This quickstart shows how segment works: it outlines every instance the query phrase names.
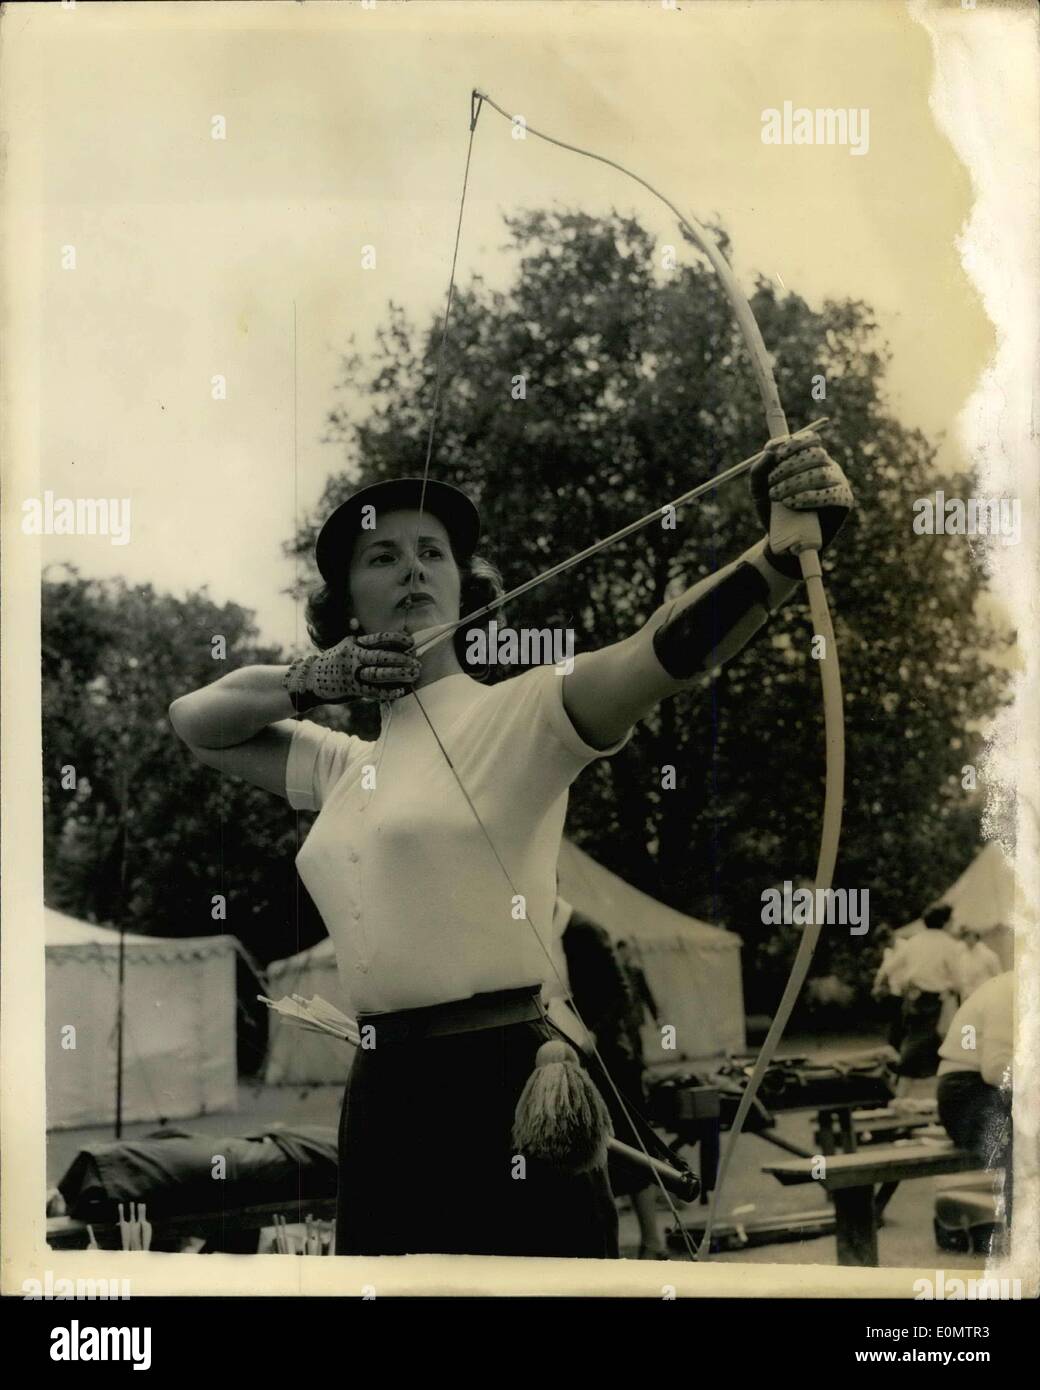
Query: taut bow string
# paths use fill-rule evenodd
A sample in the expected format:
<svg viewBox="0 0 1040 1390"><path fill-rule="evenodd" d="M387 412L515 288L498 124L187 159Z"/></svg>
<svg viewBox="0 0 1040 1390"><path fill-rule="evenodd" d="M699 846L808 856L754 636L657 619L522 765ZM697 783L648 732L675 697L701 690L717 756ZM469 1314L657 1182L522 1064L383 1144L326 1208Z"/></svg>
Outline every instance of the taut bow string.
<svg viewBox="0 0 1040 1390"><path fill-rule="evenodd" d="M653 1168L653 1162L619 1091L597 1052L596 1057L668 1204L691 1258L700 1259L710 1252L713 1222L738 1138L806 978L822 925L814 908L832 882L841 829L844 771L843 705L837 650L819 562L820 530L815 513L798 513L774 502L770 521L770 541L774 550L797 552L808 595L815 638L824 638L820 666L825 730L826 772L821 837L816 869L813 919L803 931L788 981L734 1118L711 1199L701 1246L695 1250L668 1190ZM579 155L596 160L632 178L666 206L711 263L730 302L750 356L765 413L769 441L791 438L766 347L751 306L714 238L698 221L685 217L671 201L640 176L614 160L557 139L526 125L526 133ZM434 397L426 446L416 539L420 531L443 378L444 353L454 293L455 278L474 136L484 102L513 124L513 117L486 94L475 89L471 96L470 133L448 290L436 361ZM416 702L514 896L520 896L511 876L424 707L418 690L413 692ZM514 590L509 598L558 573L662 515L659 509ZM419 635L416 650L422 652L472 618L501 605L505 598L457 622ZM681 503L747 470L762 453L757 454L687 493L676 502ZM533 921L525 917L576 1015L577 1009Z"/></svg>

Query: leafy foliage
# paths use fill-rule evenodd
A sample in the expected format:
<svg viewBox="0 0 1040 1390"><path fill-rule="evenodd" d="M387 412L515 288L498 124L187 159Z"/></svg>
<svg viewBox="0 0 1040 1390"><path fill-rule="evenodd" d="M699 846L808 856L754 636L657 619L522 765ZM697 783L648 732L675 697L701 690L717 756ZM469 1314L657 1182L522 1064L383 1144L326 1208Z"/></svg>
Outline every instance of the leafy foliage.
<svg viewBox="0 0 1040 1390"><path fill-rule="evenodd" d="M263 962L296 949L297 930L311 942L323 933L305 916L298 924L293 860L297 844L296 814L271 795L218 775L195 761L171 731L166 710L174 697L210 682L230 667L283 660L276 649L259 645L249 612L235 604L217 605L202 591L182 600L121 581L92 581L72 571L45 581L43 595L43 751L47 901L86 920L119 924L137 932L180 937L231 931ZM219 893L227 899L226 919L214 918L212 898ZM226 639L226 660L213 660L213 637ZM63 786L63 769L74 768L75 786Z"/></svg>

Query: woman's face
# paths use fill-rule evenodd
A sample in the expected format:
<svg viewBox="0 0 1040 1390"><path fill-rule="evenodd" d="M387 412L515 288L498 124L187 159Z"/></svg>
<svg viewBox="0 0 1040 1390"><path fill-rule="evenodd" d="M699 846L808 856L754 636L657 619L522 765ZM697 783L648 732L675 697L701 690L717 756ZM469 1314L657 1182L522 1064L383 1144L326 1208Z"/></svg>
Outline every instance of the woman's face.
<svg viewBox="0 0 1040 1390"><path fill-rule="evenodd" d="M444 525L434 515L416 510L402 510L381 514L373 531L362 531L354 547L348 578L353 612L365 633L401 630L415 632L457 619L460 614L461 578Z"/></svg>

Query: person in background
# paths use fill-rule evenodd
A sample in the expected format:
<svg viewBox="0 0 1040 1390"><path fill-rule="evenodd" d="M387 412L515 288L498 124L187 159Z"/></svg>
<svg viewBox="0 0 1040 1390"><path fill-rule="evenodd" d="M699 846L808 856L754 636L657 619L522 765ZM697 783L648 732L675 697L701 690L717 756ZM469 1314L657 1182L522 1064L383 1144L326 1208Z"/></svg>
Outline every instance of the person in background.
<svg viewBox="0 0 1040 1390"><path fill-rule="evenodd" d="M872 992L876 994L880 993L882 982L887 972L889 961L898 943L893 928L886 924L880 924L875 933L878 945L881 949L881 957L878 970L875 975ZM887 994L887 985L885 990Z"/></svg>
<svg viewBox="0 0 1040 1390"><path fill-rule="evenodd" d="M576 1007L589 1034L587 1052L594 1045L599 1057L620 1091L624 1107L640 1126L640 1132L652 1153L651 1141L657 1138L642 1117L646 1102L642 1045L639 1029L645 1002L636 996L629 974L606 929L558 897L554 924L559 933L569 988ZM617 1161L612 1154L609 1165L610 1184L615 1197L630 1196L640 1227L639 1259L668 1259L667 1247L659 1226L654 1178L645 1170ZM591 1070L610 1112L615 1137L633 1147L639 1147L627 1118L613 1090L593 1058ZM559 1021L552 1007L548 1011L552 1021Z"/></svg>
<svg viewBox="0 0 1040 1390"><path fill-rule="evenodd" d="M1014 1011L1014 971L1005 971L986 981L962 1003L940 1048L938 1095L939 1118L954 1142L976 1154L986 1168L1004 1168L1004 1219L1010 1229L1012 1197L1012 1102Z"/></svg>
<svg viewBox="0 0 1040 1390"><path fill-rule="evenodd" d="M901 1077L919 1079L935 1075L938 1067L940 1032L944 1004L952 1004L960 987L959 963L961 946L945 929L952 913L948 905L938 903L922 914L926 930L902 941L882 963L875 980L875 989L885 988L902 1000L900 1058L896 1070Z"/></svg>
<svg viewBox="0 0 1040 1390"><path fill-rule="evenodd" d="M641 1029L644 1017L647 1013L656 1025L659 1020L658 1007L643 970L629 942L621 938L614 944L618 959L628 979L634 1003L633 1025L637 1032Z"/></svg>
<svg viewBox="0 0 1040 1390"><path fill-rule="evenodd" d="M965 1001L984 983L1000 974L1002 970L1000 959L994 951L983 942L979 932L971 929L965 929L960 936L961 951L958 964L960 985L959 991L961 1002Z"/></svg>

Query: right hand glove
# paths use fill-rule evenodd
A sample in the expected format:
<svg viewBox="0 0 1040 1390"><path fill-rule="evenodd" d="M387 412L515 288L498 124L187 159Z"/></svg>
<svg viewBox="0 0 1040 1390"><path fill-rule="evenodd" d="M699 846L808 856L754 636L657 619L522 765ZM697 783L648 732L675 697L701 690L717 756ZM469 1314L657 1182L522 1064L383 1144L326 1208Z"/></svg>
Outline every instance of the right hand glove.
<svg viewBox="0 0 1040 1390"><path fill-rule="evenodd" d="M339 704L353 699L392 700L405 695L421 673L421 662L413 655L414 639L410 633L397 631L348 637L326 651L298 659L290 665L284 683L296 712L302 712L319 704Z"/></svg>

